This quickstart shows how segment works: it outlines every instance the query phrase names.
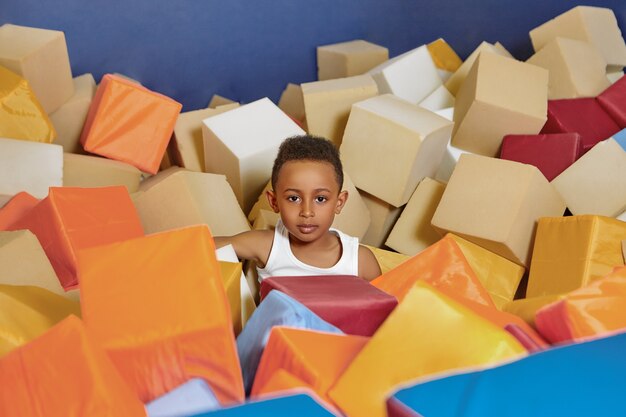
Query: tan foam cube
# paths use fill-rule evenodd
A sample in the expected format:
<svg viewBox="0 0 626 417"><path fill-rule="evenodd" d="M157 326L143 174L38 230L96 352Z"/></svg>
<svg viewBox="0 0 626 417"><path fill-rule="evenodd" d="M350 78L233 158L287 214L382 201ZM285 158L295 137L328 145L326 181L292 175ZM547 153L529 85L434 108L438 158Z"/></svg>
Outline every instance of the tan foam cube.
<svg viewBox="0 0 626 417"><path fill-rule="evenodd" d="M214 109L221 106L235 104L239 104L239 103L235 101L217 94L214 94L211 99L209 103L208 108L212 108Z"/></svg>
<svg viewBox="0 0 626 417"><path fill-rule="evenodd" d="M74 87L64 32L59 31L7 24L0 26L0 64L27 79L37 98L46 112L51 114L74 95Z"/></svg>
<svg viewBox="0 0 626 417"><path fill-rule="evenodd" d="M66 295L37 237L30 230L19 230L17 231L0 231L0 284L41 287L60 295Z"/></svg>
<svg viewBox="0 0 626 417"><path fill-rule="evenodd" d="M145 233L149 234L197 224L207 224L213 236L228 236L250 230L250 226L239 206L232 190L223 175L200 173L178 168L172 168L154 176L140 186L141 193L136 196L133 201L140 217Z"/></svg>
<svg viewBox="0 0 626 417"><path fill-rule="evenodd" d="M445 86L453 96L456 96L460 88L477 58L481 52L491 52L507 57L513 57L500 43L492 44L486 42L482 42L468 57L462 64L449 78L445 83Z"/></svg>
<svg viewBox="0 0 626 417"><path fill-rule="evenodd" d="M288 137L306 133L279 108L266 97L254 102L204 120L202 128L205 158L205 172L225 175L233 190L244 212L248 213L271 175L271 170L280 144Z"/></svg>
<svg viewBox="0 0 626 417"><path fill-rule="evenodd" d="M63 179L63 148L59 145L19 140L0 138L0 194L14 195L21 191L25 191L39 199L45 198L48 194L48 188L54 186L61 186Z"/></svg>
<svg viewBox="0 0 626 417"><path fill-rule="evenodd" d="M347 77L364 74L369 70L388 60L389 56L388 49L384 47L362 40L351 41L321 46L317 47L318 80L323 80Z"/></svg>
<svg viewBox="0 0 626 417"><path fill-rule="evenodd" d="M594 45L601 53L606 61L609 72L623 68L626 64L626 46L614 12L607 8L584 6L577 6L539 26L531 30L529 34L535 51L539 50L556 37L564 37L588 42Z"/></svg>
<svg viewBox="0 0 626 417"><path fill-rule="evenodd" d="M591 43L566 38L556 37L526 61L527 63L539 66L549 71L548 98L552 100L582 97L594 97L598 95L612 84L606 76L606 62L598 50Z"/></svg>
<svg viewBox="0 0 626 417"><path fill-rule="evenodd" d="M463 153L451 176L432 220L432 225L442 233L451 232L460 236L516 263L525 266L529 263L537 221L540 217L551 216L561 216L565 209L565 203L557 192L536 167L516 162Z"/></svg>
<svg viewBox="0 0 626 417"><path fill-rule="evenodd" d="M203 109L181 113L178 117L174 130L174 134L168 145L168 153L171 154L171 158L176 165L193 171L200 172L205 172L204 155L204 150L202 132L202 121L208 118L239 107L239 103L232 103L212 108Z"/></svg>
<svg viewBox="0 0 626 417"><path fill-rule="evenodd" d="M319 136L329 139L338 147L340 146L352 104L375 96L379 93L376 82L368 75L361 75L351 77L306 83L301 84L308 132L313 135Z"/></svg>
<svg viewBox="0 0 626 417"><path fill-rule="evenodd" d="M54 143L63 146L64 152L71 153L85 153L80 142L80 137L87 115L90 106L96 90L96 84L92 74L86 73L73 79L74 89L74 93L72 97L60 106L57 110L50 114L50 118L57 132L57 138Z"/></svg>
<svg viewBox="0 0 626 417"><path fill-rule="evenodd" d="M303 95L301 86L293 83L288 83L279 100L278 107L282 110L289 116L302 124L302 125L306 130L306 122Z"/></svg>
<svg viewBox="0 0 626 417"><path fill-rule="evenodd" d="M452 122L436 114L390 94L385 94L354 104L345 131L341 148L341 152L344 170L348 172L356 187L396 207L400 207L406 203L420 181L425 177L434 175L443 157L452 128Z"/></svg>
<svg viewBox="0 0 626 417"><path fill-rule="evenodd" d="M389 247L401 253L411 256L415 255L441 239L440 235L431 225L432 218L436 210L445 189L445 184L429 178L424 178L419 184L392 229L385 243Z"/></svg>
<svg viewBox="0 0 626 417"><path fill-rule="evenodd" d="M376 247L382 247L398 218L402 212L403 207L395 207L376 197L365 192L361 191L361 196L369 211L371 222L366 234L361 240L363 244Z"/></svg>
<svg viewBox="0 0 626 417"><path fill-rule="evenodd" d="M419 47L404 53L389 60L372 69L368 73L377 83L380 94L388 93L404 99L412 103L417 104L423 100L442 84L436 67L426 45L423 45Z"/></svg>
<svg viewBox="0 0 626 417"><path fill-rule="evenodd" d="M253 230L273 230L277 223L280 218L279 214L269 210L264 209L260 209L256 217L252 227Z"/></svg>
<svg viewBox="0 0 626 417"><path fill-rule="evenodd" d="M138 190L141 177L141 171L129 164L122 162L100 157L67 153L63 154L63 185L73 187L100 187L120 185L126 186L130 194Z"/></svg>
<svg viewBox="0 0 626 417"><path fill-rule="evenodd" d="M552 180L552 184L564 199L570 211L575 215L592 214L616 217L626 209L626 152L614 139L610 138L597 144L558 176Z"/></svg>
<svg viewBox="0 0 626 417"><path fill-rule="evenodd" d="M441 85L423 100L419 102L419 106L431 111L436 111L441 110L447 108L454 107L455 100L454 96L450 93L444 85Z"/></svg>
<svg viewBox="0 0 626 417"><path fill-rule="evenodd" d="M536 134L540 132L547 118L548 70L489 52L484 52L479 55L457 95L454 110L454 126L451 142L453 146L478 154L488 156L499 156L502 139L506 134Z"/></svg>
<svg viewBox="0 0 626 417"><path fill-rule="evenodd" d="M625 75L624 74L623 70L619 70L617 71L607 72L607 74L606 75L610 82L613 84L623 77Z"/></svg>

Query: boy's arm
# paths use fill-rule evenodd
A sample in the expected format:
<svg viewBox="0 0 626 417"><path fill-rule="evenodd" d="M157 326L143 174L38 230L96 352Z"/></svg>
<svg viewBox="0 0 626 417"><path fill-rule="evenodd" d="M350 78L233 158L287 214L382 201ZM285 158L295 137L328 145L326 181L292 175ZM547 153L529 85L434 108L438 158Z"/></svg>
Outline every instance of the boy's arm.
<svg viewBox="0 0 626 417"><path fill-rule="evenodd" d="M371 250L364 246L360 244L358 253L359 261L359 277L360 277L368 281L370 281L376 278L382 274L379 264Z"/></svg>
<svg viewBox="0 0 626 417"><path fill-rule="evenodd" d="M218 236L214 238L216 249L231 244L239 259L253 260L263 265L266 263L272 246L274 230L251 230L231 236Z"/></svg>

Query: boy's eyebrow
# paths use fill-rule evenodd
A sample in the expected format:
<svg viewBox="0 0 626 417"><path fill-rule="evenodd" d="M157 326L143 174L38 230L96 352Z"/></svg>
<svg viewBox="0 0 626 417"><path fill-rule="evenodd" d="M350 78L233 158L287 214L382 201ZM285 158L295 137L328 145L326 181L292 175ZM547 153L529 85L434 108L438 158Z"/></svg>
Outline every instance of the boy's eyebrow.
<svg viewBox="0 0 626 417"><path fill-rule="evenodd" d="M301 192L301 190L300 189L292 188L288 188L283 191L285 192ZM331 190L327 188L318 188L313 191L317 192L321 192L323 191L327 192L331 192Z"/></svg>

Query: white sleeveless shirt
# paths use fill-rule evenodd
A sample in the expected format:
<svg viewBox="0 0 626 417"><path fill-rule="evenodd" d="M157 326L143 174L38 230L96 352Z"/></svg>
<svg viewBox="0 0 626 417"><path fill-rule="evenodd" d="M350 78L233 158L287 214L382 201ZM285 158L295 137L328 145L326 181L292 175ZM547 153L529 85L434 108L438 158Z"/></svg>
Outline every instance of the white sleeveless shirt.
<svg viewBox="0 0 626 417"><path fill-rule="evenodd" d="M338 262L333 266L329 268L322 268L309 265L296 258L291 249L288 230L279 218L275 230L273 244L266 264L264 268L257 268L258 277L259 281L272 276L301 276L324 275L358 275L358 259L359 243L358 238L347 235L340 231L332 228L329 230L337 235L340 239L342 247L342 255Z"/></svg>

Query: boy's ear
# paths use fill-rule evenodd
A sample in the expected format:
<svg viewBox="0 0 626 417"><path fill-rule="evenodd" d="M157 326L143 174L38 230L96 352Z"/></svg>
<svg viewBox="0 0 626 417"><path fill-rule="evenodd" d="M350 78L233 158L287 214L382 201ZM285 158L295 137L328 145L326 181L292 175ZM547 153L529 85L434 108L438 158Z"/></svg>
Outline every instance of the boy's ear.
<svg viewBox="0 0 626 417"><path fill-rule="evenodd" d="M266 191L266 196L268 200L270 206L275 213L279 213L279 209L275 192L273 190L270 190Z"/></svg>
<svg viewBox="0 0 626 417"><path fill-rule="evenodd" d="M335 210L336 215L340 214L346 203L349 196L349 195L347 190L344 190L339 193Z"/></svg>

